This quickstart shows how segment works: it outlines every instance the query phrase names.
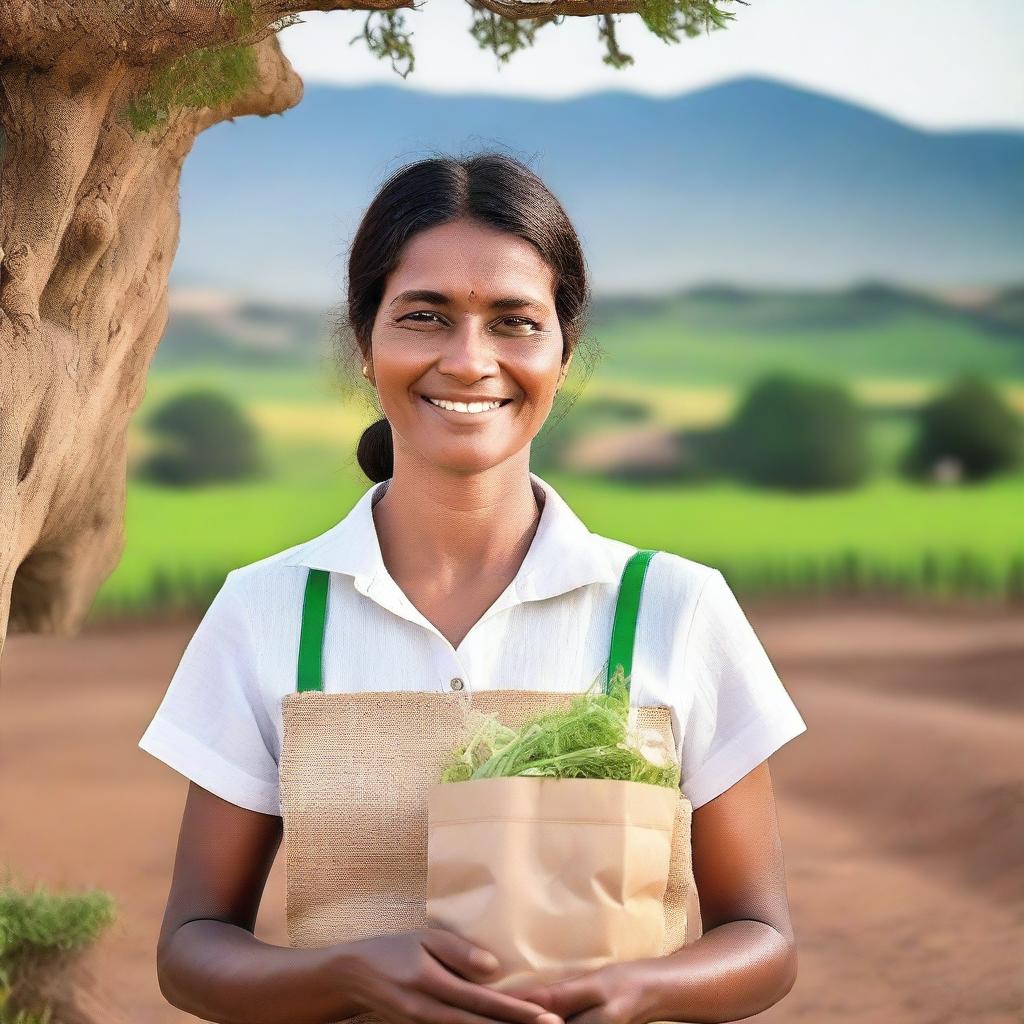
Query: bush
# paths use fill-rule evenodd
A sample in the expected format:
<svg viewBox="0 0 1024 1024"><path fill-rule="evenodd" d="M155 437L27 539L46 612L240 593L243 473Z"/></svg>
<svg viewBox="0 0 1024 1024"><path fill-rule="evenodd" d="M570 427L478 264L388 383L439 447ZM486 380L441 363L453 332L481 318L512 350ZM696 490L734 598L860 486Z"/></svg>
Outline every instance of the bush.
<svg viewBox="0 0 1024 1024"><path fill-rule="evenodd" d="M215 391L197 390L174 397L161 406L148 422L148 428L161 439L160 447L141 466L140 475L163 484L177 485L239 479L255 476L264 470L258 434L239 408L227 397Z"/></svg>
<svg viewBox="0 0 1024 1024"><path fill-rule="evenodd" d="M808 490L850 487L864 480L868 469L867 423L864 412L845 389L838 384L779 373L769 375L753 385L726 428L718 436L714 448L725 469L751 484L798 490Z"/></svg>
<svg viewBox="0 0 1024 1024"><path fill-rule="evenodd" d="M721 477L729 472L728 444L729 440L729 424L684 428L679 431L683 454L679 468L678 479L689 482L709 482Z"/></svg>
<svg viewBox="0 0 1024 1024"><path fill-rule="evenodd" d="M39 884L28 890L6 878L0 890L0 1024L24 1024L98 1021L89 1008L96 1000L80 999L80 992L94 992L94 978L86 956L104 932L117 918L117 908L112 894L102 890L88 890L78 893L57 892Z"/></svg>
<svg viewBox="0 0 1024 1024"><path fill-rule="evenodd" d="M959 376L946 390L921 407L917 420L917 432L902 461L901 468L905 475L916 478L937 476L943 470L955 469L955 475L970 480L980 480L1011 469L1021 462L1024 444L1021 420L989 382L971 372Z"/></svg>
<svg viewBox="0 0 1024 1024"><path fill-rule="evenodd" d="M550 424L535 440L531 450L530 466L532 471L542 476L547 472L563 470L566 454L578 440L586 434L619 426L639 425L651 417L650 407L643 401L609 396L599 399L589 399L570 408L559 422Z"/></svg>

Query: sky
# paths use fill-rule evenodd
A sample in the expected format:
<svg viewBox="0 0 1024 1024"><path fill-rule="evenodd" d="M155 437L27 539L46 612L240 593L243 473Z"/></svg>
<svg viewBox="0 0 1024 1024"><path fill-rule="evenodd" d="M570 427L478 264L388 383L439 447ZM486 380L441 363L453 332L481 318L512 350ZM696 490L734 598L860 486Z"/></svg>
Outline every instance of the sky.
<svg viewBox="0 0 1024 1024"><path fill-rule="evenodd" d="M309 13L279 36L285 53L306 82L384 83L435 92L483 93L562 98L610 88L670 96L743 75L762 75L849 100L925 129L1024 128L1024 0L749 0L749 4L731 3L736 19L725 29L668 45L649 32L636 14L617 17L619 47L635 58L635 65L618 70L604 64L595 18L577 17L541 29L533 49L519 52L502 65L492 53L481 50L468 31L472 11L460 0L418 0L418 10L403 10L416 56L415 68L405 79L368 50L363 39L350 43L362 31L367 11Z"/></svg>

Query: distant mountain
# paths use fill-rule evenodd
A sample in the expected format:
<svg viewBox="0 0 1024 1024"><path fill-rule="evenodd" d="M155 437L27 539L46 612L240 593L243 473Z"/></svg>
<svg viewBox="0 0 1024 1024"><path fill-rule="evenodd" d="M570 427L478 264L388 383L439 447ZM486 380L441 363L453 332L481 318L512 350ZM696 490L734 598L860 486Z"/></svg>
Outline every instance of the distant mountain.
<svg viewBox="0 0 1024 1024"><path fill-rule="evenodd" d="M745 78L666 99L610 90L564 101L432 94L396 86L339 87L309 85L299 106L279 116L243 118L216 126L199 136L183 170L181 241L171 283L199 283L242 290L283 301L335 302L342 294L347 246L366 204L385 177L406 162L441 152L472 152L485 147L510 152L538 171L559 195L582 235L597 292L656 293L712 279L755 286L838 287L869 277L915 286L998 285L1024 278L1024 132L935 132L919 130L846 102L765 79Z"/></svg>
<svg viewBox="0 0 1024 1024"><path fill-rule="evenodd" d="M301 305L276 304L212 289L179 288L171 290L169 322L151 365L156 369L200 365L275 366L313 365L325 350L327 335L330 329L329 312Z"/></svg>
<svg viewBox="0 0 1024 1024"><path fill-rule="evenodd" d="M903 288L883 282L865 281L841 290L750 289L728 284L705 284L655 296L598 296L593 303L592 317L596 325L607 328L621 322L642 317L673 319L692 331L786 334L797 335L809 332L883 327L903 318L916 317L959 324L987 335L1010 337L1024 346L1024 285L979 292L966 298Z"/></svg>

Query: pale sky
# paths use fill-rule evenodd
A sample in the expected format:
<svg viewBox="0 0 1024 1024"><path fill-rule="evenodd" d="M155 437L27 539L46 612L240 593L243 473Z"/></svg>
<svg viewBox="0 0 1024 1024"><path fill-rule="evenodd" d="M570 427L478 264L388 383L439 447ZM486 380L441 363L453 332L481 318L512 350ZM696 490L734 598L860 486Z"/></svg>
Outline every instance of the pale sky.
<svg viewBox="0 0 1024 1024"><path fill-rule="evenodd" d="M480 49L468 32L472 12L461 0L419 0L419 10L404 10L417 62L405 80L386 62L370 54L363 39L349 46L349 40L362 31L367 12L309 13L279 35L284 51L305 80L348 84L381 83L436 92L505 94L560 98L614 87L654 95L672 95L742 75L761 75L837 96L925 128L1024 128L1024 0L750 0L748 7L734 2L735 20L727 29L667 45L649 32L636 14L619 16L617 34L621 49L635 57L635 65L618 71L604 64L594 18L572 18L540 30L534 48L515 54L505 66Z"/></svg>

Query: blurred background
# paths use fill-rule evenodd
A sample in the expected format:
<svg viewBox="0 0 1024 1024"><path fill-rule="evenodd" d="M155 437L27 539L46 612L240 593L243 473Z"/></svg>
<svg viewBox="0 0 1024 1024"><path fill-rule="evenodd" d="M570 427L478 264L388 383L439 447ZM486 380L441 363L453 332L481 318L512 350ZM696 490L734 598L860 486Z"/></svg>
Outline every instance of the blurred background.
<svg viewBox="0 0 1024 1024"><path fill-rule="evenodd" d="M557 194L582 235L595 286L589 340L533 449L532 469L553 484L594 531L717 566L734 588L809 728L772 759L802 966L796 989L763 1019L886 1022L1024 1021L1020 965L1024 887L1024 783L1019 772L1024 650L1024 78L1019 59L1024 10L1017 2L753 1L727 30L666 46L624 16L619 41L636 63L619 71L601 64L595 25L573 18L501 66L470 38L462 5L429 4L413 21L416 68L405 78L351 42L363 16L309 14L281 34L283 48L307 84L301 104L281 117L242 118L202 133L185 165L170 317L133 430L124 558L102 589L82 638L14 637L9 642L0 740L32 769L0 783L0 855L32 877L109 886L125 907L106 954L134 1020L184 1020L157 993L152 949L164 904L184 781L134 749L192 631L228 571L315 535L341 519L370 484L354 461L357 436L378 414L332 325L344 293L345 252L364 208L385 177L405 161L496 147L530 164ZM283 943L283 888L277 864L261 914L259 935Z"/></svg>
<svg viewBox="0 0 1024 1024"><path fill-rule="evenodd" d="M715 564L745 594L803 591L1007 600L1024 596L1021 417L1024 410L1024 84L1015 47L1024 19L1013 4L982 3L966 21L956 4L784 3L743 7L729 28L668 47L624 16L620 42L636 63L619 71L601 64L591 20L573 18L500 67L465 31L466 12L436 5L414 22L415 68L405 79L350 40L357 22L344 14L310 15L280 34L284 49L307 83L301 105L280 117L239 119L202 133L184 167L180 245L171 276L172 314L136 424L125 555L93 609L97 617L206 605L227 570L319 532L339 519L368 484L354 460L355 439L376 416L369 391L351 391L346 339L331 340L332 313L343 298L347 247L364 208L390 170L431 153L498 148L530 164L559 196L583 238L595 285L590 340L533 450L533 468L562 491L594 530Z"/></svg>

